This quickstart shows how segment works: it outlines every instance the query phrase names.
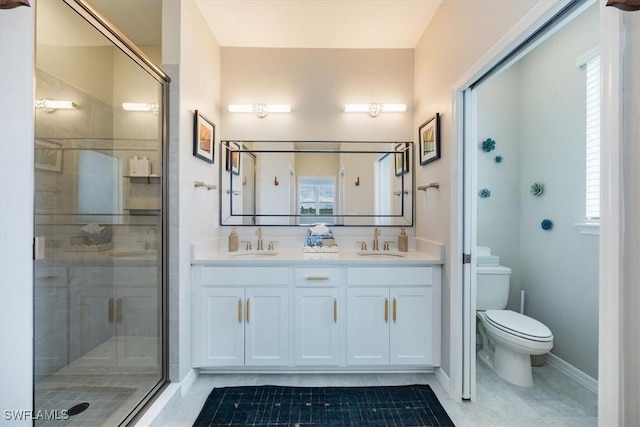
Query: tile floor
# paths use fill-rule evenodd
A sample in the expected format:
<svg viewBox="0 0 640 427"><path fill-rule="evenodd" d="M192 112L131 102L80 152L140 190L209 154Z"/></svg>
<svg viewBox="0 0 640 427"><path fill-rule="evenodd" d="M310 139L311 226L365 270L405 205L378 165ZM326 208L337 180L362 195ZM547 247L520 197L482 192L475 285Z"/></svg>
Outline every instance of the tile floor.
<svg viewBox="0 0 640 427"><path fill-rule="evenodd" d="M358 386L375 385L430 384L446 411L458 427L469 426L578 426L582 427L597 426L597 395L548 364L534 369L534 387L527 389L508 384L483 365L477 364L477 402L453 402L433 374L289 374L285 375L253 374L238 375L230 374L206 374L200 375L186 396L165 412L165 416L158 420L152 425L162 427L191 427L203 404L213 387L269 384L299 386Z"/></svg>
<svg viewBox="0 0 640 427"><path fill-rule="evenodd" d="M62 418L61 411L69 409L77 404L86 402L90 404L87 410L67 419L37 419L34 427L54 427L58 426L71 427L112 427L119 424L159 381L161 374L155 358L144 359L144 364L136 365L119 364L116 357L118 345L122 346L122 341L115 338L107 341L63 368L43 379L35 385L35 411L58 411L58 418ZM134 348L135 354L156 354L157 339L143 339L128 340L127 345Z"/></svg>

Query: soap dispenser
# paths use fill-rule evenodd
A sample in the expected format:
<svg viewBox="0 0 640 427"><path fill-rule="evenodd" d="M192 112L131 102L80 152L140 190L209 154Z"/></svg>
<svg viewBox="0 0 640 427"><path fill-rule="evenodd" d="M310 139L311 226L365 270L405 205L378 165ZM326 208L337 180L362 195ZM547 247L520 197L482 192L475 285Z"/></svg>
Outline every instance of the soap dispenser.
<svg viewBox="0 0 640 427"><path fill-rule="evenodd" d="M138 157L134 156L130 161L130 168L129 175L132 176L138 176L140 175L139 166L140 166Z"/></svg>
<svg viewBox="0 0 640 427"><path fill-rule="evenodd" d="M139 173L142 176L149 176L150 174L150 163L149 159L145 156L138 162L140 162Z"/></svg>
<svg viewBox="0 0 640 427"><path fill-rule="evenodd" d="M238 251L239 244L238 235L237 236L235 227L233 228L232 228L231 232L228 238L228 251L230 252L234 252Z"/></svg>
<svg viewBox="0 0 640 427"><path fill-rule="evenodd" d="M408 250L408 237L405 232L405 228L401 226L401 232L399 236L398 237L398 250L401 252L407 252Z"/></svg>

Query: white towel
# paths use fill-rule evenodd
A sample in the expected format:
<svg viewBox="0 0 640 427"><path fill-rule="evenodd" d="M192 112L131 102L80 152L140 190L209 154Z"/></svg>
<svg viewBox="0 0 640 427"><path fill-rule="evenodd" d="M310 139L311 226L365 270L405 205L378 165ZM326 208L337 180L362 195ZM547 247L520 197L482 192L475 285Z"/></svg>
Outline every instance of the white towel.
<svg viewBox="0 0 640 427"><path fill-rule="evenodd" d="M491 254L491 249L488 247L478 246L477 249L477 256L478 258L484 256L490 256Z"/></svg>
<svg viewBox="0 0 640 427"><path fill-rule="evenodd" d="M326 225L322 224L317 224L313 226L312 226L310 230L311 235L327 235L331 234L329 229Z"/></svg>
<svg viewBox="0 0 640 427"><path fill-rule="evenodd" d="M477 266L482 267L488 267L499 266L499 256L481 256L483 257L478 256L477 259Z"/></svg>

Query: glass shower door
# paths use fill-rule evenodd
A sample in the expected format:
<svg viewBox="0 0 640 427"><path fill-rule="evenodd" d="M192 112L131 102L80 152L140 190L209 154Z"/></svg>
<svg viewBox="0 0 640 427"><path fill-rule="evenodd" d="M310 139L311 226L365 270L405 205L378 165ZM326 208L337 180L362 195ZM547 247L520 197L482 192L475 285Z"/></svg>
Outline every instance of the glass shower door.
<svg viewBox="0 0 640 427"><path fill-rule="evenodd" d="M118 425L128 422L139 408L166 380L165 340L164 251L165 102L168 80L153 70L137 51L113 40L113 31L86 14L80 2L57 0L37 3L37 14L35 182L35 233L44 243L44 255L35 261L34 377L35 411L44 415L36 420L36 425L49 425L77 420L85 425ZM53 31L62 26L69 31Z"/></svg>

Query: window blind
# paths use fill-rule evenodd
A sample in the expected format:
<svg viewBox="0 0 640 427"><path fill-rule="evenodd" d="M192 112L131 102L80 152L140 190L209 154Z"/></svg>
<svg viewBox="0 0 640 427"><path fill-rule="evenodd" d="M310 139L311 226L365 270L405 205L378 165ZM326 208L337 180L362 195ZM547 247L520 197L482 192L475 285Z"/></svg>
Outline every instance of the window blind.
<svg viewBox="0 0 640 427"><path fill-rule="evenodd" d="M585 214L587 219L599 219L600 215L600 59L599 55L588 60L585 65L586 73L586 210Z"/></svg>

